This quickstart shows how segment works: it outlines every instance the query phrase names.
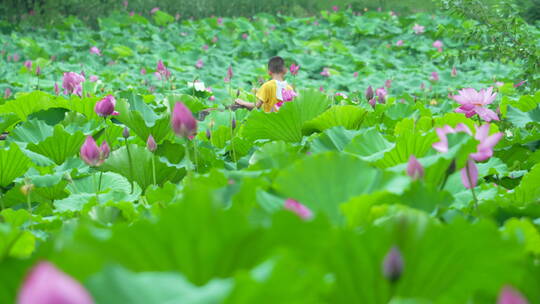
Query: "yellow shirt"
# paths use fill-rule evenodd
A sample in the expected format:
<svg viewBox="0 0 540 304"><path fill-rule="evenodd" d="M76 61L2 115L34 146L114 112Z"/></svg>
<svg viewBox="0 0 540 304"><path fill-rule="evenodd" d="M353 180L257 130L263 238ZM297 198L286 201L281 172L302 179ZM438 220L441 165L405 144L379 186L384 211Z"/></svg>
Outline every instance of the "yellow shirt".
<svg viewBox="0 0 540 304"><path fill-rule="evenodd" d="M263 102L262 107L265 112L270 112L274 111L274 106L280 101L277 97L276 92L277 94L277 85L276 80L270 80L263 84L257 92L256 97ZM287 90L294 90L289 84L286 87Z"/></svg>

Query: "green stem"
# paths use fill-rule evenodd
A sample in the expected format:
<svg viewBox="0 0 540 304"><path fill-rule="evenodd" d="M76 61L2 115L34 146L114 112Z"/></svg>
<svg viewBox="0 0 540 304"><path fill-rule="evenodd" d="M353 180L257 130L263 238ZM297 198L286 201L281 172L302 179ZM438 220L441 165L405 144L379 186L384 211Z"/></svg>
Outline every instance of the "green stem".
<svg viewBox="0 0 540 304"><path fill-rule="evenodd" d="M96 200L96 201L99 206L99 191L96 181L96 176L97 175L93 174L93 178L94 186L97 191L95 192Z"/></svg>
<svg viewBox="0 0 540 304"><path fill-rule="evenodd" d="M192 170L191 169L191 160L189 150L189 140L190 139L186 138L185 149L185 157L187 162L186 165L187 175L189 175L190 174Z"/></svg>
<svg viewBox="0 0 540 304"><path fill-rule="evenodd" d="M152 168L153 184L156 185L157 185L156 181L156 177L155 162L155 155L152 155Z"/></svg>
<svg viewBox="0 0 540 304"><path fill-rule="evenodd" d="M195 167L194 169L197 173L198 169L198 158L197 151L198 153L197 147L196 138L193 138L192 142L193 142L194 153L194 157Z"/></svg>
<svg viewBox="0 0 540 304"><path fill-rule="evenodd" d="M30 195L31 197L31 191L28 191L26 196L27 198L27 203L28 209L30 214L32 214L31 198Z"/></svg>
<svg viewBox="0 0 540 304"><path fill-rule="evenodd" d="M234 114L232 109L230 109L230 114L231 120L230 118L231 134L231 148L233 159L233 160L235 163L237 162L236 153L234 146L234 142L233 140L234 136L234 132L233 125Z"/></svg>
<svg viewBox="0 0 540 304"><path fill-rule="evenodd" d="M125 144L128 157L129 167L130 176L131 182L131 193L135 192L134 191L134 182L133 167L131 154L127 138L125 138Z"/></svg>
<svg viewBox="0 0 540 304"><path fill-rule="evenodd" d="M472 184L472 181L471 176L469 170L469 166L467 163L465 170L466 168L467 179L468 177L469 183L469 184L471 192L474 202L475 209L478 209L478 200L475 193L474 188Z"/></svg>

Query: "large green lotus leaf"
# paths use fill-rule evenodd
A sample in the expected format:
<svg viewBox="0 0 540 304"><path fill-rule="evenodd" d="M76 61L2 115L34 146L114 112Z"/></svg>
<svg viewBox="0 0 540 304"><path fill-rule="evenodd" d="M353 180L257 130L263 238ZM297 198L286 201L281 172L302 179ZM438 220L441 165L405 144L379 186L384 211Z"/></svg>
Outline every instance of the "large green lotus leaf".
<svg viewBox="0 0 540 304"><path fill-rule="evenodd" d="M540 233L537 227L533 224L531 220L527 218L511 218L504 223L503 234L514 237L524 244L527 251L531 253L536 255L540 254Z"/></svg>
<svg viewBox="0 0 540 304"><path fill-rule="evenodd" d="M17 142L32 143L38 143L53 135L54 128L41 120L33 119L25 122L20 125L16 128L10 133L9 138Z"/></svg>
<svg viewBox="0 0 540 304"><path fill-rule="evenodd" d="M356 130L346 130L343 126L339 126L328 129L321 133L314 134L309 140L310 151L316 153L320 152L333 151L343 151L345 147L349 144L354 137L360 133Z"/></svg>
<svg viewBox="0 0 540 304"><path fill-rule="evenodd" d="M263 145L254 152L249 161L250 165L250 170L272 169L276 169L285 167L295 160L300 157L298 153L300 147L294 146L292 144L281 141L276 141L274 142L270 142Z"/></svg>
<svg viewBox="0 0 540 304"><path fill-rule="evenodd" d="M214 280L201 287L195 286L188 281L181 274L173 272L147 272L135 273L118 266L113 267L108 267L99 273L94 275L87 280L86 286L97 303L101 303L164 304L176 303L195 304L208 303L206 304L218 303L222 303L232 287L232 280Z"/></svg>
<svg viewBox="0 0 540 304"><path fill-rule="evenodd" d="M362 131L362 133L353 138L351 142L345 147L344 151L356 154L361 158L369 162L375 161L383 157L385 153L389 151L396 145L386 140L386 138L373 127Z"/></svg>
<svg viewBox="0 0 540 304"><path fill-rule="evenodd" d="M243 129L244 136L250 140L262 139L281 140L289 142L299 142L302 138L302 127L305 122L315 117L324 111L328 106L330 102L326 95L320 93L314 90L306 90L300 92L299 96L292 102L286 102L277 113L266 113L262 111L254 111L248 118Z"/></svg>
<svg viewBox="0 0 540 304"><path fill-rule="evenodd" d="M62 125L55 125L53 135L47 138L43 141L37 144L33 143L28 144L27 148L31 151L38 153L47 157L59 165L63 163L68 158L77 154L80 150L85 138L84 134L81 131L71 134L65 131Z"/></svg>
<svg viewBox="0 0 540 304"><path fill-rule="evenodd" d="M33 252L35 248L35 236L29 231L22 230L20 227L16 227L12 225L5 223L0 223L0 262L9 257L20 258L28 258Z"/></svg>
<svg viewBox="0 0 540 304"><path fill-rule="evenodd" d="M21 150L16 144L13 143L9 145L9 149L4 149L6 148L0 150L0 186L5 187L12 183L14 179L23 175L27 170L30 166L31 163L30 160Z"/></svg>
<svg viewBox="0 0 540 304"><path fill-rule="evenodd" d="M446 225L426 221L426 216L414 217L402 215L400 220L387 222L387 224L370 227L360 234L355 230L344 230L339 233L327 254L329 272L334 274L335 283L330 297L334 303L362 303L371 304L388 303L392 297L425 299L432 303L466 303L475 293L497 294L503 284L519 281L527 266L519 266L524 257L522 248L511 241L504 240L495 226L489 223L483 222L472 224L462 220L458 220ZM385 256L393 246L398 246L403 258L403 271L398 281L393 284L382 275L382 264ZM495 260L498 267L492 267Z"/></svg>
<svg viewBox="0 0 540 304"><path fill-rule="evenodd" d="M359 107L351 105L344 105L342 106L336 106L332 107L313 119L305 123L303 127L303 133L308 134L319 131L323 131L332 127L341 126L349 130L354 129L358 129L362 123L365 116L368 112L365 110Z"/></svg>
<svg viewBox="0 0 540 304"><path fill-rule="evenodd" d="M540 164L536 164L522 179L520 183L509 196L511 200L520 205L538 202L540 199Z"/></svg>
<svg viewBox="0 0 540 304"><path fill-rule="evenodd" d="M508 111L506 115L507 119L513 124L517 127L523 128L529 123L533 122L539 125L540 121L540 107L536 107L536 108L532 110L527 112L523 112L516 108L508 106Z"/></svg>
<svg viewBox="0 0 540 304"><path fill-rule="evenodd" d="M20 118L15 114L4 114L0 115L0 132L3 132L7 130L20 121Z"/></svg>
<svg viewBox="0 0 540 304"><path fill-rule="evenodd" d="M436 140L437 136L433 132L425 134L420 133L410 129L409 131L399 135L396 139L395 146L391 151L385 153L383 157L376 162L376 165L385 168L391 167L408 161L410 156L413 155L418 158L425 156L430 149L432 145Z"/></svg>
<svg viewBox="0 0 540 304"><path fill-rule="evenodd" d="M128 103L123 100L118 100L116 104L116 110L120 113L116 118L127 126L132 131L137 134L145 143L150 133L158 143L167 138L172 137L172 133L170 123L170 117L167 115L160 118L151 117L154 121L150 123L147 123L140 112L136 110L131 110Z"/></svg>
<svg viewBox="0 0 540 304"><path fill-rule="evenodd" d="M337 152L327 152L304 158L281 171L275 179L273 186L280 195L297 200L315 211L320 211L325 213L336 222L341 220L339 205L358 195L377 191L386 190L400 194L409 182L408 178L380 170L369 166L369 164L353 155L341 154Z"/></svg>
<svg viewBox="0 0 540 304"><path fill-rule="evenodd" d="M62 99L58 98L57 100L62 100L66 104L66 108L72 111L80 113L86 116L87 119L103 119L97 115L95 111L95 104L102 98L96 97L81 98L73 94L69 99Z"/></svg>
<svg viewBox="0 0 540 304"><path fill-rule="evenodd" d="M136 182L142 189L146 189L149 185L153 184L152 157L155 161L156 184L163 185L166 181L177 182L185 175L185 169L168 166L146 149L146 147L130 144L129 144L132 161L132 169L130 169L130 164L126 147L124 146L114 151L100 168L98 169L105 172L110 171L115 172L122 175L128 179L128 180Z"/></svg>
<svg viewBox="0 0 540 304"><path fill-rule="evenodd" d="M4 104L0 105L0 114L9 114L13 113L17 115L21 120L26 121L30 114L43 110L55 107L65 107L65 104L60 102L56 100L50 95L41 91L35 91L30 93L29 93L12 100L10 100Z"/></svg>

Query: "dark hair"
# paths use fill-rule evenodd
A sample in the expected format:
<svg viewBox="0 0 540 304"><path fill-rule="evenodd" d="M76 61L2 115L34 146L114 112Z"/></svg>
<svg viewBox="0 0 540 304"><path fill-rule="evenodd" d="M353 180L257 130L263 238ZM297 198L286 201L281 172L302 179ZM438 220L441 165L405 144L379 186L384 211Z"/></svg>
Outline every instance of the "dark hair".
<svg viewBox="0 0 540 304"><path fill-rule="evenodd" d="M270 59L268 63L268 70L272 73L281 73L284 71L285 67L285 63L282 57L276 56Z"/></svg>

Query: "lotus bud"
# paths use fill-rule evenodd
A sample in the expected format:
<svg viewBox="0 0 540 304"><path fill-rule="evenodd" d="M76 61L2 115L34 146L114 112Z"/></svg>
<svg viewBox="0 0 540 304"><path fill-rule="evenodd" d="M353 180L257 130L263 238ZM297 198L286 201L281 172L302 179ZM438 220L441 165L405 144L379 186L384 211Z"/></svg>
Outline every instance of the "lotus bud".
<svg viewBox="0 0 540 304"><path fill-rule="evenodd" d="M191 111L181 102L177 102L174 107L171 120L171 123L173 130L177 136L187 137L196 135L197 129L197 122L193 116Z"/></svg>
<svg viewBox="0 0 540 304"><path fill-rule="evenodd" d="M101 161L103 161L108 158L108 157L110 154L110 148L106 141L103 141L101 146L100 147L100 155Z"/></svg>
<svg viewBox="0 0 540 304"><path fill-rule="evenodd" d="M94 109L97 115L101 117L106 117L110 115L113 115L116 101L114 97L112 95L108 95L100 101L96 103L96 104Z"/></svg>
<svg viewBox="0 0 540 304"><path fill-rule="evenodd" d="M21 186L20 190L23 195L28 196L30 192L34 189L34 185L30 183L26 183L25 185Z"/></svg>
<svg viewBox="0 0 540 304"><path fill-rule="evenodd" d="M41 73L41 67L39 66L37 66L36 70L36 74L38 77Z"/></svg>
<svg viewBox="0 0 540 304"><path fill-rule="evenodd" d="M497 304L528 304L528 302L525 298L521 293L510 286L504 286L499 294Z"/></svg>
<svg viewBox="0 0 540 304"><path fill-rule="evenodd" d="M285 202L284 208L287 210L291 211L297 215L301 218L305 220L311 219L313 217L313 213L309 208L295 200L291 199L287 199Z"/></svg>
<svg viewBox="0 0 540 304"><path fill-rule="evenodd" d="M211 131L212 130L208 129L206 131L206 136L209 141L211 138Z"/></svg>
<svg viewBox="0 0 540 304"><path fill-rule="evenodd" d="M462 182L465 188L469 189L474 188L476 187L478 180L478 169L474 161L475 160L469 159L465 167L461 170L461 174Z"/></svg>
<svg viewBox="0 0 540 304"><path fill-rule="evenodd" d="M424 175L424 169L420 163L416 158L414 155L411 155L408 162L407 169L407 174L414 180L421 179Z"/></svg>
<svg viewBox="0 0 540 304"><path fill-rule="evenodd" d="M233 131L236 127L236 119L233 118L231 124Z"/></svg>
<svg viewBox="0 0 540 304"><path fill-rule="evenodd" d="M99 164L100 158L100 151L95 141L92 136L88 136L82 146L80 152L81 157L85 163L86 163L90 166L96 166Z"/></svg>
<svg viewBox="0 0 540 304"><path fill-rule="evenodd" d="M374 92L372 86L369 86L366 91L365 94L367 100L370 101L372 100L374 96Z"/></svg>
<svg viewBox="0 0 540 304"><path fill-rule="evenodd" d="M23 284L18 294L17 299L17 304L36 304L63 303L92 304L94 302L87 290L78 282L57 268L53 264L43 261L33 267L24 280Z"/></svg>
<svg viewBox="0 0 540 304"><path fill-rule="evenodd" d="M156 144L155 140L151 134L148 136L147 143L147 149L151 152L152 152L156 151L157 147L157 142Z"/></svg>
<svg viewBox="0 0 540 304"><path fill-rule="evenodd" d="M130 137L130 133L128 128L126 126L123 130L122 135L125 139L129 138Z"/></svg>
<svg viewBox="0 0 540 304"><path fill-rule="evenodd" d="M394 246L387 254L384 259L383 264L383 274L389 281L393 283L397 281L400 277L403 271L404 264L402 255L398 247Z"/></svg>
<svg viewBox="0 0 540 304"><path fill-rule="evenodd" d="M54 91L57 96L58 96L60 92L59 88L58 83L55 82L54 87Z"/></svg>

